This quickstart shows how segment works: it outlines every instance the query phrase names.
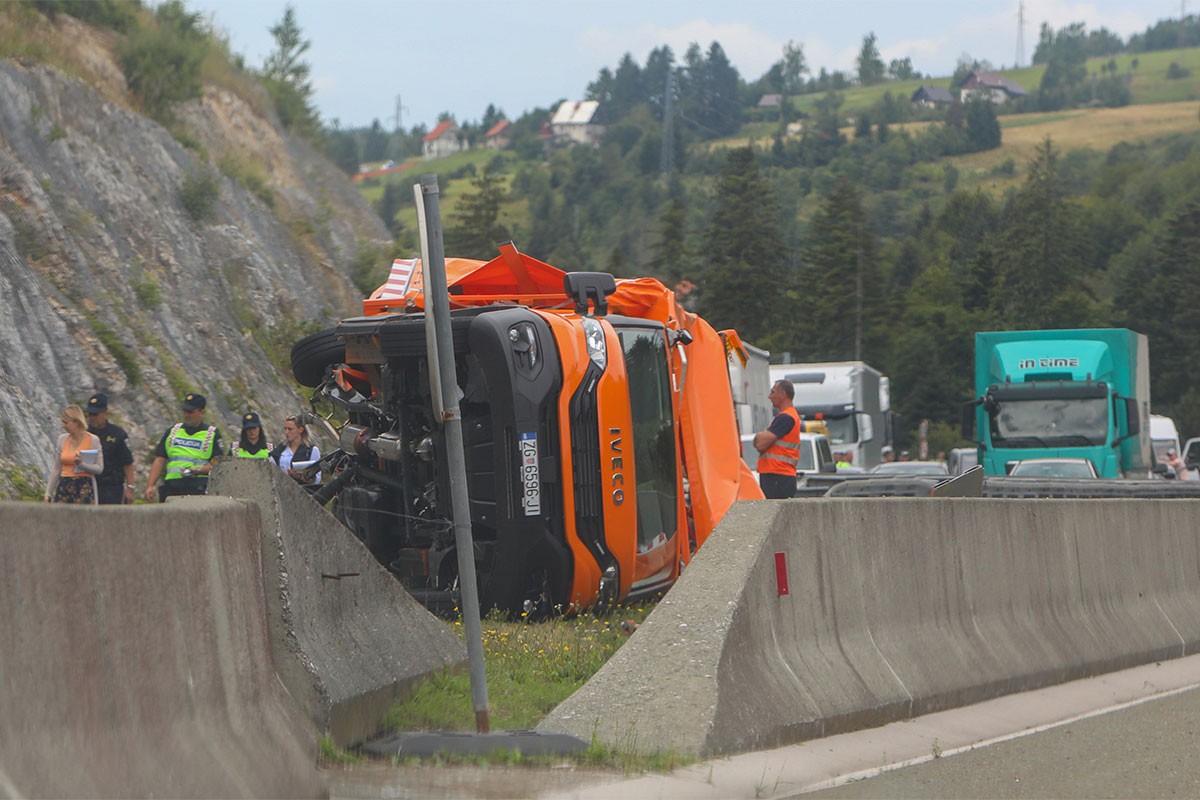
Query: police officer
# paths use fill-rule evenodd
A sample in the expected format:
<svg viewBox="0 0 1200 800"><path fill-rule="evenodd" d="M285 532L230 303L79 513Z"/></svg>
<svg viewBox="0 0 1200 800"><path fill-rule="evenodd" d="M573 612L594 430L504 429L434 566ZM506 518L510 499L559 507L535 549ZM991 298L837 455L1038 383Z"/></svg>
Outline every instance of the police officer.
<svg viewBox="0 0 1200 800"><path fill-rule="evenodd" d="M787 499L795 496L800 444L801 420L794 406L794 385L786 379L775 382L767 397L776 411L776 415L767 429L754 433L753 445L760 454L757 464L760 485L767 499Z"/></svg>
<svg viewBox="0 0 1200 800"><path fill-rule="evenodd" d="M96 477L99 504L129 504L133 502L134 492L134 479L133 457L129 446L127 433L121 427L108 422L108 399L105 393L97 392L88 399L85 409L88 423L88 430L100 439L103 453L104 470Z"/></svg>
<svg viewBox="0 0 1200 800"><path fill-rule="evenodd" d="M182 401L183 422L173 426L166 431L157 446L144 496L147 501L152 501L158 477L164 476L163 485L157 489L161 503L171 496L206 494L208 476L223 451L220 431L214 426L206 425L204 420L206 399L198 393L188 393Z"/></svg>
<svg viewBox="0 0 1200 800"><path fill-rule="evenodd" d="M247 411L242 417L242 432L238 442L234 443L230 449L230 455L239 458L259 459L266 460L270 458L272 446L267 440L262 428L259 413L252 411Z"/></svg>

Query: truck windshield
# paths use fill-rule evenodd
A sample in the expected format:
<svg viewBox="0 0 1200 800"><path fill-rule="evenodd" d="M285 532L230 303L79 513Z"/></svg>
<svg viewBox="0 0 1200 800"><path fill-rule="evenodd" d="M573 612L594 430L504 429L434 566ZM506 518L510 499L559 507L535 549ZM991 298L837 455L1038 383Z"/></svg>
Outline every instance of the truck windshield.
<svg viewBox="0 0 1200 800"><path fill-rule="evenodd" d="M994 446L1010 447L1083 446L1105 444L1109 427L1108 400L1104 397L1090 398L1049 398L1011 399L1000 401L997 412L991 417L991 432Z"/></svg>
<svg viewBox="0 0 1200 800"><path fill-rule="evenodd" d="M851 415L835 417L826 416L825 421L829 430L829 440L832 446L856 443L858 438L857 426L855 422L855 415Z"/></svg>
<svg viewBox="0 0 1200 800"><path fill-rule="evenodd" d="M637 479L638 525L638 551L643 552L660 546L675 534L677 501L676 448L670 390L671 383L664 335L661 329L618 327L618 332L626 362L632 415L634 464Z"/></svg>

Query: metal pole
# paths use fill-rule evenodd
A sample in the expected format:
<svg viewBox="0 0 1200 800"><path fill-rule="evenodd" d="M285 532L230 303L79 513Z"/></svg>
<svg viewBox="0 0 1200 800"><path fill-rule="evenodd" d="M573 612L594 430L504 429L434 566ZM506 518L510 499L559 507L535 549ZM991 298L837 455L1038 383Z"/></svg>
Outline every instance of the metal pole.
<svg viewBox="0 0 1200 800"><path fill-rule="evenodd" d="M462 606L461 611L465 631L473 705L478 733L489 733L489 708L482 642L482 631L467 486L463 437L454 359L438 187L436 175L426 174L420 180L428 237L429 260L425 267L425 294L426 314L433 314L439 358L438 369L444 407L440 409L443 422L447 454Z"/></svg>

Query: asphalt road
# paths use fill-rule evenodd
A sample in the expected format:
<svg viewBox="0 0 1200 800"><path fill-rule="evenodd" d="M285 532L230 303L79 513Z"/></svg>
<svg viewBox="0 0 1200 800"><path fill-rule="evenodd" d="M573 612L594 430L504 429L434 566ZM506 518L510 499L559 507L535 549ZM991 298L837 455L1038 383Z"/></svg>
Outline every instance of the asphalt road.
<svg viewBox="0 0 1200 800"><path fill-rule="evenodd" d="M814 798L1135 798L1200 797L1200 689L1195 689L962 753L805 795Z"/></svg>

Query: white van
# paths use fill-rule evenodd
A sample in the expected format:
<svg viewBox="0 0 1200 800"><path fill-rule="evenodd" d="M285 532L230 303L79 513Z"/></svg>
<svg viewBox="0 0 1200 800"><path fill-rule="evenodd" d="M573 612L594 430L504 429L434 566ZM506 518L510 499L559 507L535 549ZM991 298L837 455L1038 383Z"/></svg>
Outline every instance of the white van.
<svg viewBox="0 0 1200 800"><path fill-rule="evenodd" d="M1154 458L1157 463L1165 463L1167 450L1173 450L1178 455L1182 455L1181 443L1177 428L1172 418L1160 415L1150 414L1150 435Z"/></svg>

